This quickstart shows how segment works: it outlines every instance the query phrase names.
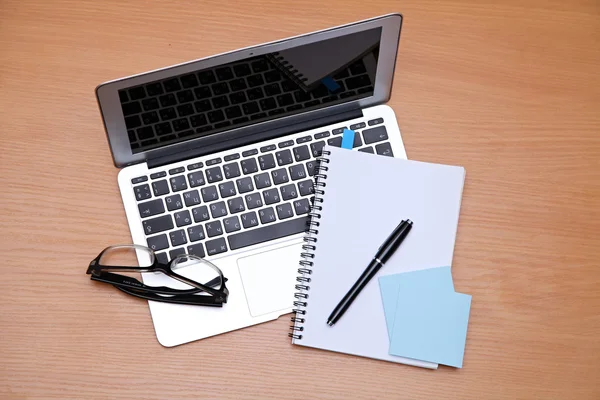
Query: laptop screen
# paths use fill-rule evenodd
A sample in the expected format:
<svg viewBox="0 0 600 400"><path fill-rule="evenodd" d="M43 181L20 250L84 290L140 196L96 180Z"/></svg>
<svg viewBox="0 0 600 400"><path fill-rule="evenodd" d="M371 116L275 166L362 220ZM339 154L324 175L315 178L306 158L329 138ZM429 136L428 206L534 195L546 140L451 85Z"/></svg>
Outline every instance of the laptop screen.
<svg viewBox="0 0 600 400"><path fill-rule="evenodd" d="M290 48L282 51L244 59L169 78L119 90L119 96L132 152L137 153L166 145L213 134L259 122L263 122L328 106L353 101L373 95L381 37L381 27Z"/></svg>

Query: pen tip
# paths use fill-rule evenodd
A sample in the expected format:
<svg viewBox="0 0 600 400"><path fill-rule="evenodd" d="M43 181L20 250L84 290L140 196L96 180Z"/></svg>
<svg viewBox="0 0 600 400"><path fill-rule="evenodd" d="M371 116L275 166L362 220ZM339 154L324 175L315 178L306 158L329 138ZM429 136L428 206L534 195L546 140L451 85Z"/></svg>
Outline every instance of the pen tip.
<svg viewBox="0 0 600 400"><path fill-rule="evenodd" d="M331 321L327 321L327 325L332 326L333 326L333 322Z"/></svg>
<svg viewBox="0 0 600 400"><path fill-rule="evenodd" d="M414 224L413 223L410 219L407 219L406 222L410 225Z"/></svg>

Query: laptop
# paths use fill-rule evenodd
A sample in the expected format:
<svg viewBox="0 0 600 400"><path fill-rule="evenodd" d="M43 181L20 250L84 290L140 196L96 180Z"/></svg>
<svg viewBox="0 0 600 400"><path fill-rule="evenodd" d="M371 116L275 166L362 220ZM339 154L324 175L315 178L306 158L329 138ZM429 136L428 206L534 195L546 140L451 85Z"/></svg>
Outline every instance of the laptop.
<svg viewBox="0 0 600 400"><path fill-rule="evenodd" d="M341 146L343 128L355 130L354 150L389 156L407 158L394 112L384 104L390 97L402 20L400 14L392 14L261 45L237 50L104 83L97 87L96 94L115 166L120 169L118 182L133 242L153 249L163 263L185 252L208 258L224 272L230 293L227 303L221 308L205 307L148 302L158 342L169 347L276 319L292 311L298 265L308 213L311 207L316 161L324 145ZM162 275L143 274L145 284L159 286L171 284ZM368 204L355 204L356 212L368 212Z"/></svg>

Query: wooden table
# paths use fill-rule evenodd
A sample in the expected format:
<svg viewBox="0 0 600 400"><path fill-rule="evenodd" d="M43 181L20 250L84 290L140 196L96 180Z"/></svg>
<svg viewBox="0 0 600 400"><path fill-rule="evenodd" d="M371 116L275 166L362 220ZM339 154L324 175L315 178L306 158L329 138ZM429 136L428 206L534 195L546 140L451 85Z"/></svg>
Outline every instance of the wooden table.
<svg viewBox="0 0 600 400"><path fill-rule="evenodd" d="M599 399L600 393L600 8L598 1L519 0L497 1L302 1L292 4L270 0L199 2L43 1L5 0L0 3L0 159L1 283L0 398L137 398L141 399L204 398L306 399L385 398L506 398ZM84 269L105 245L131 241L110 156L93 90L100 82L221 52L387 13L402 12L405 16L391 105L397 114L409 158L466 166L467 176L453 267L456 290L474 295L463 369L433 371L294 346L286 336L290 317L174 348L162 348L156 340L146 304L89 281Z"/></svg>

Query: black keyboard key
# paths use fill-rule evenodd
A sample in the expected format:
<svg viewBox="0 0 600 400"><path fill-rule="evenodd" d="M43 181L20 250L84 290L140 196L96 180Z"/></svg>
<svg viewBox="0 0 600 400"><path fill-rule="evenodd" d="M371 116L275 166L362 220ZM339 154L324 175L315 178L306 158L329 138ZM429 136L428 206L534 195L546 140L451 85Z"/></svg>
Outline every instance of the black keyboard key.
<svg viewBox="0 0 600 400"><path fill-rule="evenodd" d="M214 186L209 186L205 188L201 189L202 198L205 203L208 202L218 199L218 195L216 186L212 185Z"/></svg>
<svg viewBox="0 0 600 400"><path fill-rule="evenodd" d="M215 97L212 99L212 103L214 108L217 109L221 108L226 107L229 105L229 101L227 96L218 96L220 97Z"/></svg>
<svg viewBox="0 0 600 400"><path fill-rule="evenodd" d="M294 208L297 215L301 215L309 213L310 209L310 204L308 199L307 198L303 198L293 202Z"/></svg>
<svg viewBox="0 0 600 400"><path fill-rule="evenodd" d="M296 139L296 143L299 144L309 142L313 139L312 138L311 136L306 136Z"/></svg>
<svg viewBox="0 0 600 400"><path fill-rule="evenodd" d="M152 197L149 185L147 184L143 184L145 185L141 185L134 187L134 190L135 196L138 202L139 201L144 200L149 198Z"/></svg>
<svg viewBox="0 0 600 400"><path fill-rule="evenodd" d="M127 116L139 113L143 110L139 102L135 102L127 103L122 105L122 109L124 116Z"/></svg>
<svg viewBox="0 0 600 400"><path fill-rule="evenodd" d="M341 135L327 140L327 143L330 145L337 147L341 147L342 139Z"/></svg>
<svg viewBox="0 0 600 400"><path fill-rule="evenodd" d="M169 108L161 109L159 112L160 116L163 121L170 120L176 118L177 118L177 114L175 110L175 108L171 107Z"/></svg>
<svg viewBox="0 0 600 400"><path fill-rule="evenodd" d="M152 183L153 191L155 196L159 196L162 195L167 194L170 192L168 184L166 180L161 180Z"/></svg>
<svg viewBox="0 0 600 400"><path fill-rule="evenodd" d="M242 116L242 111L240 107L236 105L236 106L229 107L225 109L225 115L226 115L228 119L232 119L237 118Z"/></svg>
<svg viewBox="0 0 600 400"><path fill-rule="evenodd" d="M223 121L225 122L216 123L214 126L215 129L217 129L229 126L230 124L231 126L231 122L227 121Z"/></svg>
<svg viewBox="0 0 600 400"><path fill-rule="evenodd" d="M224 114L222 110L214 110L216 111L211 111L207 113L209 121L212 123L223 121L225 118Z"/></svg>
<svg viewBox="0 0 600 400"><path fill-rule="evenodd" d="M223 234L223 231L222 226L220 221L213 221L206 224L205 223L206 232L208 237L212 237L219 236Z"/></svg>
<svg viewBox="0 0 600 400"><path fill-rule="evenodd" d="M153 138L154 136L154 132L152 126L148 126L138 129L137 128L137 132L138 136L141 140ZM159 129L159 126L164 124L158 124L156 127L156 131L160 136L161 132ZM169 128L170 130L170 124L166 123Z"/></svg>
<svg viewBox="0 0 600 400"><path fill-rule="evenodd" d="M350 125L350 129L352 130L356 130L361 129L366 127L366 124L364 122L360 122L360 123Z"/></svg>
<svg viewBox="0 0 600 400"><path fill-rule="evenodd" d="M209 212L207 206L201 206L192 209L192 213L194 220L195 223L200 222L208 220L210 216L209 217Z"/></svg>
<svg viewBox="0 0 600 400"><path fill-rule="evenodd" d="M141 218L145 218L159 214L163 213L165 210L162 199L157 199L146 202L138 204L139 213Z"/></svg>
<svg viewBox="0 0 600 400"><path fill-rule="evenodd" d="M155 251L157 251L165 249L169 247L169 243L166 234L161 234L156 236L150 237L147 238L147 244L149 248Z"/></svg>
<svg viewBox="0 0 600 400"><path fill-rule="evenodd" d="M239 166L237 162L227 164L223 165L223 170L225 177L225 178L229 179L234 178L240 176L240 170ZM227 161L228 156L226 156L225 159ZM237 156L239 157L239 153Z"/></svg>
<svg viewBox="0 0 600 400"><path fill-rule="evenodd" d="M259 107L257 102L251 101L253 102L249 102L242 105L242 108L245 114L247 115L256 113L260 111Z"/></svg>
<svg viewBox="0 0 600 400"><path fill-rule="evenodd" d="M277 215L280 220L282 220L293 217L294 215L294 211L293 213L292 206L288 203L283 203L283 204L276 206Z"/></svg>
<svg viewBox="0 0 600 400"><path fill-rule="evenodd" d="M227 251L227 245L224 238L216 238L218 239L210 240L205 242L206 251L209 257L210 256L211 256L222 253Z"/></svg>
<svg viewBox="0 0 600 400"><path fill-rule="evenodd" d="M195 171L197 172L190 173L188 174L189 184L190 182L190 187L194 187L201 186L205 184L204 176L202 171Z"/></svg>
<svg viewBox="0 0 600 400"><path fill-rule="evenodd" d="M205 115L203 114L199 114L192 116L190 119L192 127L196 127L201 126L207 124L207 120Z"/></svg>
<svg viewBox="0 0 600 400"><path fill-rule="evenodd" d="M212 204L209 207L213 218L218 218L227 215L227 210L224 201L220 201Z"/></svg>
<svg viewBox="0 0 600 400"><path fill-rule="evenodd" d="M342 128L337 128L332 130L332 133L335 135L342 134L345 129L347 129L347 127L340 127Z"/></svg>
<svg viewBox="0 0 600 400"><path fill-rule="evenodd" d="M282 166L290 164L294 161L293 160L291 152L289 149L285 149L287 150L282 150L275 153L277 160L279 166Z"/></svg>
<svg viewBox="0 0 600 400"><path fill-rule="evenodd" d="M188 171L190 171L198 169L203 167L205 165L201 162L197 162L192 164L191 164L187 166Z"/></svg>
<svg viewBox="0 0 600 400"><path fill-rule="evenodd" d="M310 146L313 157L319 157L323 148L325 145L325 141L321 141L313 143Z"/></svg>
<svg viewBox="0 0 600 400"><path fill-rule="evenodd" d="M245 80L242 78L238 78L240 79L235 79L230 81L229 83L231 90L235 92L246 89L247 87Z"/></svg>
<svg viewBox="0 0 600 400"><path fill-rule="evenodd" d="M363 75L355 76L347 79L345 82L348 89L351 90L371 85L370 77L366 74Z"/></svg>
<svg viewBox="0 0 600 400"><path fill-rule="evenodd" d="M277 102L280 108L281 107L285 107L293 104L294 103L294 99L291 93L286 93L285 94L277 96Z"/></svg>
<svg viewBox="0 0 600 400"><path fill-rule="evenodd" d="M216 167L206 169L205 172L208 183L212 183L221 181L223 178L222 172L220 167L216 165Z"/></svg>
<svg viewBox="0 0 600 400"><path fill-rule="evenodd" d="M156 139L149 139L151 140L146 140L142 142L141 143L142 146L149 146L154 145L158 143L158 140ZM137 146L137 144L131 144L132 148L136 148Z"/></svg>
<svg viewBox="0 0 600 400"><path fill-rule="evenodd" d="M298 196L296 188L296 185L292 183L292 184L287 185L280 188L282 197L284 201L290 200L295 198Z"/></svg>
<svg viewBox="0 0 600 400"><path fill-rule="evenodd" d="M150 175L150 178L153 179L161 178L166 176L166 172L164 171L159 171L161 172L154 173Z"/></svg>
<svg viewBox="0 0 600 400"><path fill-rule="evenodd" d="M260 86L264 84L264 82L263 78L261 74L258 74L247 77L246 79L248 86L252 88L253 87Z"/></svg>
<svg viewBox="0 0 600 400"><path fill-rule="evenodd" d="M234 182L233 181L230 181L219 184L219 188L220 194L222 198L225 198L233 196L237 194L235 188Z"/></svg>
<svg viewBox="0 0 600 400"><path fill-rule="evenodd" d="M187 254L189 254L197 256L202 258L206 256L205 255L204 249L202 243L198 243L191 245L187 246Z"/></svg>
<svg viewBox="0 0 600 400"><path fill-rule="evenodd" d="M264 203L267 205L273 204L279 202L281 199L279 193L279 191L275 188L271 189L268 189L263 192Z"/></svg>
<svg viewBox="0 0 600 400"><path fill-rule="evenodd" d="M306 172L303 164L299 164L289 167L289 172L292 180L296 180L306 178Z"/></svg>
<svg viewBox="0 0 600 400"><path fill-rule="evenodd" d="M128 137L130 142L135 142L137 139L136 135L134 130L128 130L127 133L128 133Z"/></svg>
<svg viewBox="0 0 600 400"><path fill-rule="evenodd" d="M260 87L256 87L258 88L255 88L247 90L247 96L249 100L256 100L260 99L264 97L264 93L262 89Z"/></svg>
<svg viewBox="0 0 600 400"><path fill-rule="evenodd" d="M275 82L281 80L281 74L276 70L270 70L264 74L266 82Z"/></svg>
<svg viewBox="0 0 600 400"><path fill-rule="evenodd" d="M136 184L144 182L148 180L148 177L146 176L141 176L139 177L133 178L131 181L132 184Z"/></svg>
<svg viewBox="0 0 600 400"><path fill-rule="evenodd" d="M314 100L312 101L307 102L303 105L307 108L315 106L321 104L320 100Z"/></svg>
<svg viewBox="0 0 600 400"><path fill-rule="evenodd" d="M229 97L231 104L240 104L246 102L247 99L245 93L243 92L238 92L230 95Z"/></svg>
<svg viewBox="0 0 600 400"><path fill-rule="evenodd" d="M289 140L282 142L278 144L279 149L280 148L283 148L290 147L294 145L294 141L292 140Z"/></svg>
<svg viewBox="0 0 600 400"><path fill-rule="evenodd" d="M169 173L170 175L174 175L179 174L185 171L184 167L179 167L171 169L170 168Z"/></svg>
<svg viewBox="0 0 600 400"><path fill-rule="evenodd" d="M271 145L269 145L261 147L260 150L262 153L269 152L275 150L276 150L276 146L273 144Z"/></svg>
<svg viewBox="0 0 600 400"><path fill-rule="evenodd" d="M155 130L157 135L167 135L171 133L172 133L172 128L170 123L168 122L164 122L162 123L156 124L154 127Z"/></svg>
<svg viewBox="0 0 600 400"><path fill-rule="evenodd" d="M234 153L232 154L231 154L224 156L224 160L225 162L235 160L240 158L240 154L238 153ZM233 163L236 164L237 166L237 163Z"/></svg>
<svg viewBox="0 0 600 400"><path fill-rule="evenodd" d="M209 84L216 82L216 78L211 70L206 70L198 73L198 76L200 83L204 85Z"/></svg>
<svg viewBox="0 0 600 400"><path fill-rule="evenodd" d="M203 100L212 97L212 93L209 87L207 86L202 86L204 87L199 87L194 89L194 93L197 100Z"/></svg>
<svg viewBox="0 0 600 400"><path fill-rule="evenodd" d="M250 191L254 190L252 179L249 177L245 177L240 179L236 180L236 184L238 188L238 190L240 194L249 192Z"/></svg>
<svg viewBox="0 0 600 400"><path fill-rule="evenodd" d="M196 128L196 133L200 134L206 132L211 131L213 129L212 126L202 126L204 127Z"/></svg>
<svg viewBox="0 0 600 400"><path fill-rule="evenodd" d="M353 148L359 147L363 144L359 133L357 132L355 132L353 143Z"/></svg>
<svg viewBox="0 0 600 400"><path fill-rule="evenodd" d="M375 147L377 154L385 156L394 157L390 142L385 142L387 143L382 143L375 146Z"/></svg>
<svg viewBox="0 0 600 400"><path fill-rule="evenodd" d="M177 195L172 195L165 198L165 201L167 205L167 210L171 211L183 208L183 204L181 198L179 194L175 194Z"/></svg>
<svg viewBox="0 0 600 400"><path fill-rule="evenodd" d="M126 91L124 90L120 90L119 93L120 102L123 103L125 103L129 101L129 97Z"/></svg>
<svg viewBox="0 0 600 400"><path fill-rule="evenodd" d="M292 92L298 89L298 85L293 82L294 81L288 80L286 80L281 83L282 90L285 92Z"/></svg>
<svg viewBox="0 0 600 400"><path fill-rule="evenodd" d="M164 93L163 88L161 84L157 82L158 83L152 83L145 85L148 96L154 96L159 95Z"/></svg>
<svg viewBox="0 0 600 400"><path fill-rule="evenodd" d="M252 209L257 208L263 206L262 200L260 195L257 191L257 193L252 193L245 196L247 207L248 209Z"/></svg>
<svg viewBox="0 0 600 400"><path fill-rule="evenodd" d="M177 107L177 112L180 117L186 117L191 115L195 113L195 111L193 105L189 103L185 104L184 104Z"/></svg>
<svg viewBox="0 0 600 400"><path fill-rule="evenodd" d="M134 115L125 118L126 128L129 129L133 129L141 126L142 122L139 116L138 115Z"/></svg>
<svg viewBox="0 0 600 400"><path fill-rule="evenodd" d="M277 184L285 183L289 181L289 176L288 178L287 169L283 168L271 172L274 184L279 185Z"/></svg>
<svg viewBox="0 0 600 400"><path fill-rule="evenodd" d="M316 169L317 163L315 160L311 160L306 163L306 168L309 176L314 176L316 172Z"/></svg>
<svg viewBox="0 0 600 400"><path fill-rule="evenodd" d="M231 217L225 218L223 221L223 223L226 233L234 232L240 230L241 228L240 224L239 219L236 215Z"/></svg>
<svg viewBox="0 0 600 400"><path fill-rule="evenodd" d="M149 112L142 114L142 122L146 125L148 125L156 123L160 121L158 114L156 111L151 111L153 112Z"/></svg>
<svg viewBox="0 0 600 400"><path fill-rule="evenodd" d="M374 154L374 150L372 146L371 146L364 148L358 150L361 152L369 153Z"/></svg>
<svg viewBox="0 0 600 400"><path fill-rule="evenodd" d="M282 92L278 83L272 83L265 86L264 89L266 95L269 96L279 95Z"/></svg>
<svg viewBox="0 0 600 400"><path fill-rule="evenodd" d="M371 126L380 124L384 122L383 118L375 118L377 119L370 120L368 121L368 125Z"/></svg>
<svg viewBox="0 0 600 400"><path fill-rule="evenodd" d="M206 166L210 166L221 163L222 161L223 160L219 157L212 159L206 161Z"/></svg>
<svg viewBox="0 0 600 400"><path fill-rule="evenodd" d="M242 171L247 175L258 171L258 167L255 159L251 157L251 159L242 160L241 163Z"/></svg>
<svg viewBox="0 0 600 400"><path fill-rule="evenodd" d="M169 260L167 254L164 252L160 253L156 253L155 256L159 263L163 264L167 264Z"/></svg>
<svg viewBox="0 0 600 400"><path fill-rule="evenodd" d="M189 225L192 223L189 211L188 210L184 210L182 211L176 212L174 215L176 226L179 227Z"/></svg>
<svg viewBox="0 0 600 400"><path fill-rule="evenodd" d="M308 179L298 183L299 192L301 196L311 195L314 194L314 182L312 179Z"/></svg>
<svg viewBox="0 0 600 400"><path fill-rule="evenodd" d="M229 88L228 84L224 82L219 82L221 83L216 83L211 86L211 88L215 96L221 95L229 93Z"/></svg>
<svg viewBox="0 0 600 400"><path fill-rule="evenodd" d="M259 217L261 221L262 224L266 224L268 223L275 222L276 221L276 217L274 211L272 207L268 207L259 211Z"/></svg>
<svg viewBox="0 0 600 400"><path fill-rule="evenodd" d="M308 148L306 144L301 146L296 147L293 149L294 153L294 157L297 162L309 159L310 157L310 153Z"/></svg>
<svg viewBox="0 0 600 400"><path fill-rule="evenodd" d="M163 86L164 86L166 92L171 92L180 90L181 88L179 81L177 78L173 78L163 82Z"/></svg>
<svg viewBox="0 0 600 400"><path fill-rule="evenodd" d="M212 110L212 103L208 100L200 100L195 102L194 101L194 106L197 112L199 113L206 112Z"/></svg>
<svg viewBox="0 0 600 400"><path fill-rule="evenodd" d="M261 243L280 238L304 232L306 225L306 217L289 220L269 225L252 230L239 233L233 234L228 237L229 247L233 250Z"/></svg>
<svg viewBox="0 0 600 400"><path fill-rule="evenodd" d="M251 72L249 64L238 64L233 67L233 69L237 77L240 77L245 76L251 74Z"/></svg>
<svg viewBox="0 0 600 400"><path fill-rule="evenodd" d="M174 249L170 251L169 252L170 261L176 258L185 254L186 252L185 248L181 247L180 248Z"/></svg>
<svg viewBox="0 0 600 400"><path fill-rule="evenodd" d="M160 106L157 98L150 98L142 100L142 104L144 111L151 111L160 108Z"/></svg>
<svg viewBox="0 0 600 400"><path fill-rule="evenodd" d="M173 192L184 190L188 188L185 176L182 175L170 178L170 182L171 186Z"/></svg>
<svg viewBox="0 0 600 400"><path fill-rule="evenodd" d="M360 59L355 62L348 67L350 71L353 75L357 75L361 74L366 73L366 69L362 60L363 59Z"/></svg>
<svg viewBox="0 0 600 400"><path fill-rule="evenodd" d="M177 104L177 101L175 95L171 93L167 94L159 97L159 100L162 107L166 107L173 106Z"/></svg>
<svg viewBox="0 0 600 400"><path fill-rule="evenodd" d="M234 76L232 71L230 67L222 67L215 70L217 78L221 81L225 80L229 80L233 78Z"/></svg>
<svg viewBox="0 0 600 400"><path fill-rule="evenodd" d="M275 167L275 160L272 154L266 154L258 157L259 162L261 169L261 170L265 170L270 169Z"/></svg>
<svg viewBox="0 0 600 400"><path fill-rule="evenodd" d="M329 91L325 85L321 84L311 91L313 98L319 98L324 97L329 95Z"/></svg>
<svg viewBox="0 0 600 400"><path fill-rule="evenodd" d="M330 133L327 131L323 132L317 133L314 135L314 137L316 140L324 138L330 136Z"/></svg>
<svg viewBox="0 0 600 400"><path fill-rule="evenodd" d="M177 98L180 104L189 102L194 101L194 96L191 90L184 90L177 93Z"/></svg>
<svg viewBox="0 0 600 400"><path fill-rule="evenodd" d="M201 203L200 196L197 190L191 190L193 191L185 192L183 195L184 201L186 206L188 207L200 204Z"/></svg>
<svg viewBox="0 0 600 400"><path fill-rule="evenodd" d="M184 88L190 88L198 86L198 81L195 75L193 74L187 74L189 75L185 75L180 78L181 83Z"/></svg>
<svg viewBox="0 0 600 400"><path fill-rule="evenodd" d="M227 203L229 208L229 212L232 214L240 212L245 211L245 209L244 202L242 197L238 197L231 199L227 200Z"/></svg>
<svg viewBox="0 0 600 400"><path fill-rule="evenodd" d="M194 242L205 239L204 228L200 225L199 225L187 228L188 235L190 242Z"/></svg>
<svg viewBox="0 0 600 400"><path fill-rule="evenodd" d="M248 157L249 156L258 154L258 150L254 149L250 150L249 150L242 152L242 156L244 157Z"/></svg>
<svg viewBox="0 0 600 400"><path fill-rule="evenodd" d="M261 173L254 176L255 185L257 189L262 189L271 186L271 183L269 174L265 172L266 173Z"/></svg>
<svg viewBox="0 0 600 400"><path fill-rule="evenodd" d="M158 217L143 221L143 228L146 235L150 235L172 229L174 227L172 219L170 215L165 215Z"/></svg>
<svg viewBox="0 0 600 400"><path fill-rule="evenodd" d="M186 235L184 230L178 230L169 233L170 238L172 246L178 246L187 243L187 240Z"/></svg>
<svg viewBox="0 0 600 400"><path fill-rule="evenodd" d="M379 126L377 127L363 130L362 132L365 144L369 144L381 141L388 140L388 135L385 126Z"/></svg>
<svg viewBox="0 0 600 400"><path fill-rule="evenodd" d="M269 65L265 59L260 59L258 60L251 63L251 64L253 72L257 73L259 72L263 72L269 69Z"/></svg>
<svg viewBox="0 0 600 400"><path fill-rule="evenodd" d="M256 214L254 211L247 213L241 215L241 217L243 227L247 229L248 228L253 227L258 225L258 219Z"/></svg>
<svg viewBox="0 0 600 400"><path fill-rule="evenodd" d="M294 92L294 97L297 103L298 102L303 102L307 101L311 99L310 94L311 93L307 93L302 90L297 90L299 91Z"/></svg>

